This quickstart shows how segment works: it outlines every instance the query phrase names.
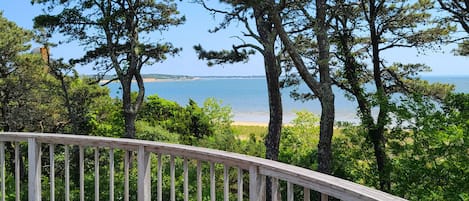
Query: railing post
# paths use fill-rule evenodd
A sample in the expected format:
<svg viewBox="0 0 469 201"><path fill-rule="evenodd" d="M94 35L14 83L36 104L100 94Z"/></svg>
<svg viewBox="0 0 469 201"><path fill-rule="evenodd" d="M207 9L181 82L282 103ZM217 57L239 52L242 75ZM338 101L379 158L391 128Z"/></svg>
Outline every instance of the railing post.
<svg viewBox="0 0 469 201"><path fill-rule="evenodd" d="M95 150L95 182L95 201L99 201L99 193L100 195L99 186L99 168L99 147L96 147Z"/></svg>
<svg viewBox="0 0 469 201"><path fill-rule="evenodd" d="M41 199L41 152L40 145L35 138L29 138L28 141L28 200L31 201L40 201Z"/></svg>
<svg viewBox="0 0 469 201"><path fill-rule="evenodd" d="M302 201L310 201L310 189L309 189L305 187L304 190L304 200Z"/></svg>
<svg viewBox="0 0 469 201"><path fill-rule="evenodd" d="M228 201L230 200L229 197L229 171L230 167L229 166L225 164L224 167L224 201Z"/></svg>
<svg viewBox="0 0 469 201"><path fill-rule="evenodd" d="M170 157L170 199L168 200L172 201L176 201L176 197L175 182L175 158L172 154Z"/></svg>
<svg viewBox="0 0 469 201"><path fill-rule="evenodd" d="M79 176L80 174L79 183L79 190L80 188L79 195L80 193L79 197L80 201L84 201L85 200L84 187L84 177L85 179L84 170L84 151L85 151L83 146L79 146Z"/></svg>
<svg viewBox="0 0 469 201"><path fill-rule="evenodd" d="M130 162L130 158L131 152L126 150L124 153L124 201L129 201L129 176Z"/></svg>
<svg viewBox="0 0 469 201"><path fill-rule="evenodd" d="M109 201L114 201L114 151L112 147L109 152Z"/></svg>
<svg viewBox="0 0 469 201"><path fill-rule="evenodd" d="M158 154L158 158L157 175L158 178L157 183L157 201L162 201L162 185L163 175L162 157L162 153Z"/></svg>
<svg viewBox="0 0 469 201"><path fill-rule="evenodd" d="M184 201L189 201L189 186L188 165L188 159L186 158L184 158L183 168L184 182L183 190L184 194Z"/></svg>
<svg viewBox="0 0 469 201"><path fill-rule="evenodd" d="M55 160L54 162L55 155L54 155L55 150L55 146L54 144L50 144L49 147L50 169L50 174L49 178L50 184L50 201L55 201Z"/></svg>
<svg viewBox="0 0 469 201"><path fill-rule="evenodd" d="M138 201L150 201L151 197L151 177L150 179L151 172L150 153L145 151L145 147L143 146L139 146L138 155Z"/></svg>
<svg viewBox="0 0 469 201"><path fill-rule="evenodd" d="M325 194L322 193L321 196L321 201L328 201L329 199L328 198L329 196Z"/></svg>
<svg viewBox="0 0 469 201"><path fill-rule="evenodd" d="M287 201L293 201L294 199L294 187L292 183L288 182L287 183Z"/></svg>
<svg viewBox="0 0 469 201"><path fill-rule="evenodd" d="M20 147L19 149L20 145L19 142L15 142L15 197L16 195L15 201L19 201L21 200L20 193Z"/></svg>
<svg viewBox="0 0 469 201"><path fill-rule="evenodd" d="M272 201L277 201L282 199L278 199L278 179L273 177L270 177L271 181L271 197Z"/></svg>
<svg viewBox="0 0 469 201"><path fill-rule="evenodd" d="M0 191L0 201L5 201L5 182L5 152L4 147L5 149L4 142L0 142L0 180L1 184ZM15 163L17 163L16 160Z"/></svg>
<svg viewBox="0 0 469 201"><path fill-rule="evenodd" d="M214 162L210 162L210 199L211 201L215 201L216 199L216 181L215 176L216 178L215 171L215 166Z"/></svg>
<svg viewBox="0 0 469 201"><path fill-rule="evenodd" d="M260 190L259 185L260 178L258 173L258 169L257 166L250 166L249 171L249 200L252 201L258 201L259 194Z"/></svg>
<svg viewBox="0 0 469 201"><path fill-rule="evenodd" d="M243 201L243 181L244 183L243 178L243 171L242 169L238 167L237 170L238 170L238 174L237 177L238 175L237 182L238 186L237 191L238 192L237 194L238 199L236 200L241 201Z"/></svg>
<svg viewBox="0 0 469 201"><path fill-rule="evenodd" d="M197 173L196 173L197 175L197 201L202 201L202 165L200 160L198 160L197 163L197 171L196 169Z"/></svg>
<svg viewBox="0 0 469 201"><path fill-rule="evenodd" d="M70 201L70 177L69 152L69 145L64 145L64 159L65 179L65 201Z"/></svg>

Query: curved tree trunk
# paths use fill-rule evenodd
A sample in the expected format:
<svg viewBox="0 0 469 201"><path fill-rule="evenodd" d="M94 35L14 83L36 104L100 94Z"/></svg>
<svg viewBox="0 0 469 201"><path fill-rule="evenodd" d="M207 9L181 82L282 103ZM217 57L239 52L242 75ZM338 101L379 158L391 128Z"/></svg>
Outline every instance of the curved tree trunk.
<svg viewBox="0 0 469 201"><path fill-rule="evenodd" d="M281 72L280 67L277 61L275 51L275 42L277 38L277 33L273 26L273 22L267 15L268 10L261 4L258 6L254 7L254 13L256 21L256 25L260 38L260 43L262 44L263 48L264 65L266 76L268 92L269 110L269 116L268 133L264 141L266 149L265 158L277 161L278 159L283 117L283 112L280 88L280 84L279 77ZM272 200L271 195L271 188L272 184L270 179L267 179L266 184L266 200L268 201Z"/></svg>
<svg viewBox="0 0 469 201"><path fill-rule="evenodd" d="M376 124L371 112L372 106L370 100L367 99L365 89L363 84L360 80L360 75L362 66L357 62L352 52L353 38L351 31L354 28L348 29L343 29L337 28L336 30L339 34L338 38L339 42L339 51L343 56L345 76L349 85L338 85L343 89L354 95L358 103L359 115L363 126L367 131L367 138L372 145L379 175L380 190L386 191L390 191L390 170L387 163L388 163L385 147L386 141L384 135L384 127L387 122L387 116L389 104L388 99L388 94L386 94L381 76L379 47L380 37L376 29L375 23L377 10L376 12L375 2L371 0L368 12L370 13L368 20L370 31L372 50L372 54L373 78L377 92L379 112L378 118ZM347 19L343 18L342 24L346 24Z"/></svg>
<svg viewBox="0 0 469 201"><path fill-rule="evenodd" d="M254 7L254 14L256 18L257 31L258 31L263 49L264 65L266 76L268 92L269 108L270 115L269 118L268 134L265 140L266 152L266 159L278 160L280 138L281 132L283 111L282 107L279 76L280 76L280 67L277 61L275 51L275 43L277 34L270 19L265 16L266 10L263 6Z"/></svg>
<svg viewBox="0 0 469 201"><path fill-rule="evenodd" d="M271 15L272 20L286 50L304 82L319 99L322 108L320 126L320 140L318 146L318 155L319 171L323 173L330 174L332 170L332 154L331 143L333 132L333 127L335 115L334 94L332 90L332 81L330 76L329 57L330 59L329 44L327 33L329 27L326 22L326 0L316 0L317 28L316 32L319 51L318 63L319 77L320 81L317 81L315 76L310 73L302 58L291 39L290 40L289 35L283 26L280 11L275 10Z"/></svg>
<svg viewBox="0 0 469 201"><path fill-rule="evenodd" d="M381 67L380 69L381 62L379 46L381 37L377 30L376 24L378 24L376 17L377 17L378 9L375 4L376 4L375 0L370 0L369 13L370 13L369 22L372 51L373 75L376 89L378 106L379 106L379 112L376 125L374 127L370 128L368 134L373 144L379 174L380 186L380 190L388 192L390 191L390 170L388 167L388 163L387 156L385 151L385 147L386 141L384 135L384 127L387 122L387 115L389 108L389 103L388 96L385 90L381 75Z"/></svg>

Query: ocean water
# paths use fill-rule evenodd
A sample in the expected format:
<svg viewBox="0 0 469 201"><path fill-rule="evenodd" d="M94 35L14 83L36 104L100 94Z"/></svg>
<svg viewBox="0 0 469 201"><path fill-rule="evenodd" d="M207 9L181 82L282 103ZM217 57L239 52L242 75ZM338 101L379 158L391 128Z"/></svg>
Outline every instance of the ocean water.
<svg viewBox="0 0 469 201"><path fill-rule="evenodd" d="M155 82L145 82L146 96L156 94L160 97L174 101L185 107L191 98L200 105L208 98L214 98L222 101L222 105L229 105L232 109L234 116L234 121L251 122L260 122L264 123L268 122L269 114L267 91L266 81L265 78L199 78L201 79ZM318 100L313 100L305 102L294 100L289 96L291 89L282 89L282 97L284 113L284 122L288 124L295 116L295 111L307 110L320 115L320 104ZM335 98L336 112L336 121L343 121L358 122L356 115L357 104L353 101L347 99L341 90L334 88L336 94ZM457 92L462 92L469 93L469 77L424 77L430 82L438 82L454 84ZM108 85L110 89L112 97L121 97L120 83L112 83ZM300 91L307 91L306 86L301 86ZM136 85L132 87L136 88Z"/></svg>

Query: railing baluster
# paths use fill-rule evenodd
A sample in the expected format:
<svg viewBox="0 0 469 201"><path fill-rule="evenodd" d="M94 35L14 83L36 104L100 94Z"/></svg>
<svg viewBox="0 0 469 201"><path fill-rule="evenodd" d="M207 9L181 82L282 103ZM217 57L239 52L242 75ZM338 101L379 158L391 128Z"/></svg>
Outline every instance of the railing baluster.
<svg viewBox="0 0 469 201"><path fill-rule="evenodd" d="M287 201L293 201L294 199L294 191L293 184L289 182L287 182Z"/></svg>
<svg viewBox="0 0 469 201"><path fill-rule="evenodd" d="M4 142L0 142L0 173L1 185L0 189L1 193L1 201L5 201L5 166L5 147Z"/></svg>
<svg viewBox="0 0 469 201"><path fill-rule="evenodd" d="M328 201L329 199L328 200L328 195L327 194L323 194L322 192L321 197L321 201Z"/></svg>
<svg viewBox="0 0 469 201"><path fill-rule="evenodd" d="M183 189L184 193L184 201L188 201L189 199L189 192L188 188L189 189L188 185L189 181L187 180L189 180L188 173L188 159L186 158L184 158L183 170L184 172L183 171L184 177L184 187L183 185L184 191Z"/></svg>
<svg viewBox="0 0 469 201"><path fill-rule="evenodd" d="M238 171L237 180L238 190L237 188L238 201L243 201L243 171L242 169L238 167L237 169Z"/></svg>
<svg viewBox="0 0 469 201"><path fill-rule="evenodd" d="M15 142L15 192L15 201L20 201L20 144L19 142Z"/></svg>
<svg viewBox="0 0 469 201"><path fill-rule="evenodd" d="M229 171L230 167L229 166L225 164L224 167L224 201L229 201Z"/></svg>
<svg viewBox="0 0 469 201"><path fill-rule="evenodd" d="M162 201L162 181L163 179L162 174L163 170L162 161L162 153L158 154L158 165L157 174L158 178L157 185L157 201Z"/></svg>
<svg viewBox="0 0 469 201"><path fill-rule="evenodd" d="M310 201L310 189L309 189L305 187L303 191L304 191L304 201Z"/></svg>
<svg viewBox="0 0 469 201"><path fill-rule="evenodd" d="M95 201L99 201L99 169L99 149L97 146L95 149L94 159L95 159L95 191Z"/></svg>
<svg viewBox="0 0 469 201"><path fill-rule="evenodd" d="M70 173L69 156L69 147L68 145L64 145L64 151L65 151L64 155L65 159L64 163L65 173L65 201L70 201Z"/></svg>
<svg viewBox="0 0 469 201"><path fill-rule="evenodd" d="M50 183L50 201L55 201L55 163L54 158L55 146L54 144L50 144L49 147L50 166L50 179L49 177Z"/></svg>
<svg viewBox="0 0 469 201"><path fill-rule="evenodd" d="M210 162L210 199L211 201L215 201L216 199L216 191L215 187L216 189L215 183L216 185L215 181L216 183L215 176L215 171L214 162Z"/></svg>
<svg viewBox="0 0 469 201"><path fill-rule="evenodd" d="M199 159L197 162L197 201L202 201L202 169L201 162Z"/></svg>
<svg viewBox="0 0 469 201"><path fill-rule="evenodd" d="M249 200L252 201L257 201L258 197L259 189L258 183L259 179L258 170L256 166L250 166L249 171Z"/></svg>
<svg viewBox="0 0 469 201"><path fill-rule="evenodd" d="M273 177L269 177L271 178L271 195L272 201L277 201L278 199L278 179Z"/></svg>
<svg viewBox="0 0 469 201"><path fill-rule="evenodd" d="M129 201L129 177L130 161L129 157L130 157L131 152L126 150L125 149L124 156L124 201Z"/></svg>
<svg viewBox="0 0 469 201"><path fill-rule="evenodd" d="M259 181L259 185L260 187L258 196L258 200L266 200L266 184L267 176L263 175L260 176L261 179Z"/></svg>
<svg viewBox="0 0 469 201"><path fill-rule="evenodd" d="M109 152L109 199L110 201L114 201L114 151L112 147Z"/></svg>
<svg viewBox="0 0 469 201"><path fill-rule="evenodd" d="M84 201L84 148L83 146L79 146L79 166L80 182L79 180L80 185L79 190L80 188L80 201Z"/></svg>
<svg viewBox="0 0 469 201"><path fill-rule="evenodd" d="M41 152L40 145L35 138L28 138L28 196L29 194L28 199L31 201L41 200Z"/></svg>
<svg viewBox="0 0 469 201"><path fill-rule="evenodd" d="M173 155L171 155L170 158L170 179L170 199L171 201L175 201L176 200L175 197L175 161L174 161L175 159Z"/></svg>
<svg viewBox="0 0 469 201"><path fill-rule="evenodd" d="M138 182L137 186L138 190L138 201L150 201L151 199L151 163L150 156L151 158L150 152L145 152L145 147L141 145L140 147L139 145L138 156Z"/></svg>

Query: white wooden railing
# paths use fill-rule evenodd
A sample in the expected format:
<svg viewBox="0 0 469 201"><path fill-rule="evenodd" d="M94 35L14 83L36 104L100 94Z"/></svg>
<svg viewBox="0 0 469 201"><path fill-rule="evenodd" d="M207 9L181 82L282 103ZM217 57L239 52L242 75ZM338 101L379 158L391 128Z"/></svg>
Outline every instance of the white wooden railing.
<svg viewBox="0 0 469 201"><path fill-rule="evenodd" d="M282 163L245 155L197 147L139 140L71 135L34 133L0 133L0 176L1 190L0 201L5 201L6 192L15 192L15 200L26 200L20 197L20 167L18 162L20 154L20 143L28 148L27 158L28 174L28 201L41 201L41 170L45 168L49 168L50 175L43 175L49 177L50 200L55 201L55 158L56 147L63 146L64 166L64 196L66 201L70 201L70 145L79 146L79 200L83 201L85 197L85 177L84 156L85 150L94 149L94 174L95 179L94 188L95 200L100 200L99 150L105 150L109 152L109 175L109 200L114 201L114 184L115 165L114 155L116 150L124 150L123 163L118 166L123 166L124 184L124 193L123 200L128 201L130 195L136 193L139 201L150 201L152 188L151 181L152 167L151 156L156 154L157 164L157 181L156 188L158 201L167 200L176 201L175 174L176 169L175 164L176 159L183 161L183 196L185 201L189 201L189 162L196 168L196 191L192 197L196 197L197 201L201 201L203 197L202 192L202 168L203 164L208 164L210 185L204 185L210 187L210 201L216 201L216 172L214 167L218 164L223 165L223 197L225 201L235 198L239 201L245 200L256 201L265 199L265 177L272 177L272 200L279 199L280 180L287 183L285 200L294 201L294 186L299 186L304 189L303 193L303 200L310 200L310 190L320 192L324 201L329 196L344 200L405 200L389 194L345 180L302 168ZM7 150L14 154L14 170L7 170L14 174L15 182L14 189L6 189L5 170L5 145L8 141L15 150ZM162 157L170 157L170 198L162 198L163 174ZM128 157L136 153L137 167L137 192L129 192L129 167L134 157ZM49 167L41 167L42 150L49 146ZM248 193L243 193L243 178L245 174L249 174ZM230 181L229 170L237 172L237 181ZM235 186L236 192L232 193Z"/></svg>

